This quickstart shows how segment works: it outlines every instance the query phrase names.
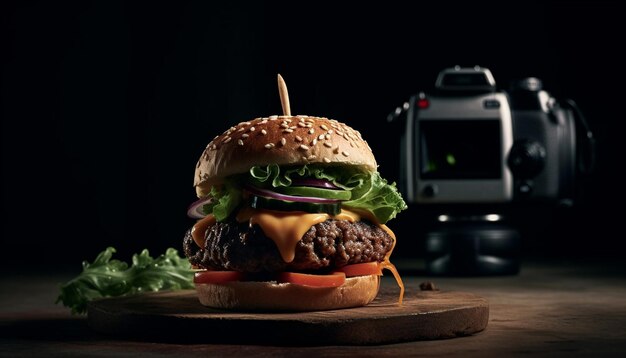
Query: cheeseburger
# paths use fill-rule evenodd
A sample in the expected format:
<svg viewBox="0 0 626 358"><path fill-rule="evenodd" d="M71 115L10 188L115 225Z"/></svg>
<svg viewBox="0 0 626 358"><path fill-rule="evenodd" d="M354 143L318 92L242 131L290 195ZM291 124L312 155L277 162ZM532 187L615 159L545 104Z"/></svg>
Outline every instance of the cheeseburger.
<svg viewBox="0 0 626 358"><path fill-rule="evenodd" d="M277 115L237 124L212 140L202 154L196 166L194 184L199 200L190 206L188 214L199 221L186 233L183 244L185 255L197 270L194 279L200 302L205 306L230 309L307 311L363 306L371 302L378 293L381 269L390 269L401 288L400 303L403 295L402 281L389 259L395 244L395 235L385 224L407 206L393 184L389 184L379 175L375 158L370 148L359 132L336 120L302 115Z"/></svg>

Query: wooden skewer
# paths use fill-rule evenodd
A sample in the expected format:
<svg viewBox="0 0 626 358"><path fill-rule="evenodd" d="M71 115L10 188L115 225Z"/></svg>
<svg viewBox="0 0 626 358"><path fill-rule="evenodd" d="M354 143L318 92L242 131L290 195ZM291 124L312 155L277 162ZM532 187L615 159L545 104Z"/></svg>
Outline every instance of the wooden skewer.
<svg viewBox="0 0 626 358"><path fill-rule="evenodd" d="M284 80L280 74L278 74L278 87L281 103L282 108L284 115L289 116L291 116L291 114L289 98L288 92L286 84Z"/></svg>

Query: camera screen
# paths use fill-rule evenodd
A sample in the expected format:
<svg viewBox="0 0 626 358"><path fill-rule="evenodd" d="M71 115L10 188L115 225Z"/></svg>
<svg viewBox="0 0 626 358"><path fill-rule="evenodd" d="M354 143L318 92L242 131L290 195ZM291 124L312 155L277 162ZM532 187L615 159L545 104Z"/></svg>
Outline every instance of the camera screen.
<svg viewBox="0 0 626 358"><path fill-rule="evenodd" d="M483 120L423 120L419 122L421 162L421 178L426 179L497 179L501 177L502 156L500 120Z"/></svg>

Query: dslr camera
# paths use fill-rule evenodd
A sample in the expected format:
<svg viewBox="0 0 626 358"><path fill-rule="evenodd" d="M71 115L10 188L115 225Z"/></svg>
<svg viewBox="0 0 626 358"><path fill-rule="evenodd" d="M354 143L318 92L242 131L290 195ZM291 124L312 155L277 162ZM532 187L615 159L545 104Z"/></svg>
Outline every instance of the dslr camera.
<svg viewBox="0 0 626 358"><path fill-rule="evenodd" d="M591 170L594 159L594 139L582 113L572 100L558 101L542 88L541 79L527 78L513 82L508 91L497 90L495 80L489 69L476 66L468 68L457 67L445 69L438 74L433 93L419 92L388 116L388 121L397 123L401 132L398 187L410 204L432 204L440 210L437 220L443 224L439 230L428 233L426 238L427 266L431 273L481 274L498 273L515 273L519 268L516 257L519 246L519 235L516 230L494 224L503 218L499 213L477 211L476 207L499 207L495 203L538 202L550 202L571 205L575 196L577 175ZM464 207L465 211L449 210ZM449 214L445 209L461 214Z"/></svg>

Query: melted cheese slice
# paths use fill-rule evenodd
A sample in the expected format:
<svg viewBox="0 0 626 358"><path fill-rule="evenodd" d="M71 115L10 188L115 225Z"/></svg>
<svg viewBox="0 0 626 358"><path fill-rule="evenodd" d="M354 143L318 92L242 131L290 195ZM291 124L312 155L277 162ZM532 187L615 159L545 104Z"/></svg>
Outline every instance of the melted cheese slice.
<svg viewBox="0 0 626 358"><path fill-rule="evenodd" d="M310 228L331 218L330 214L322 213L287 212L259 209L255 209L248 207L241 210L236 217L237 222L244 222L249 221L250 225L259 225L266 236L274 241L284 261L288 263L295 259L295 249L298 242ZM360 217L358 214L344 210L340 213L332 218L339 220L346 220L352 222L359 221Z"/></svg>

